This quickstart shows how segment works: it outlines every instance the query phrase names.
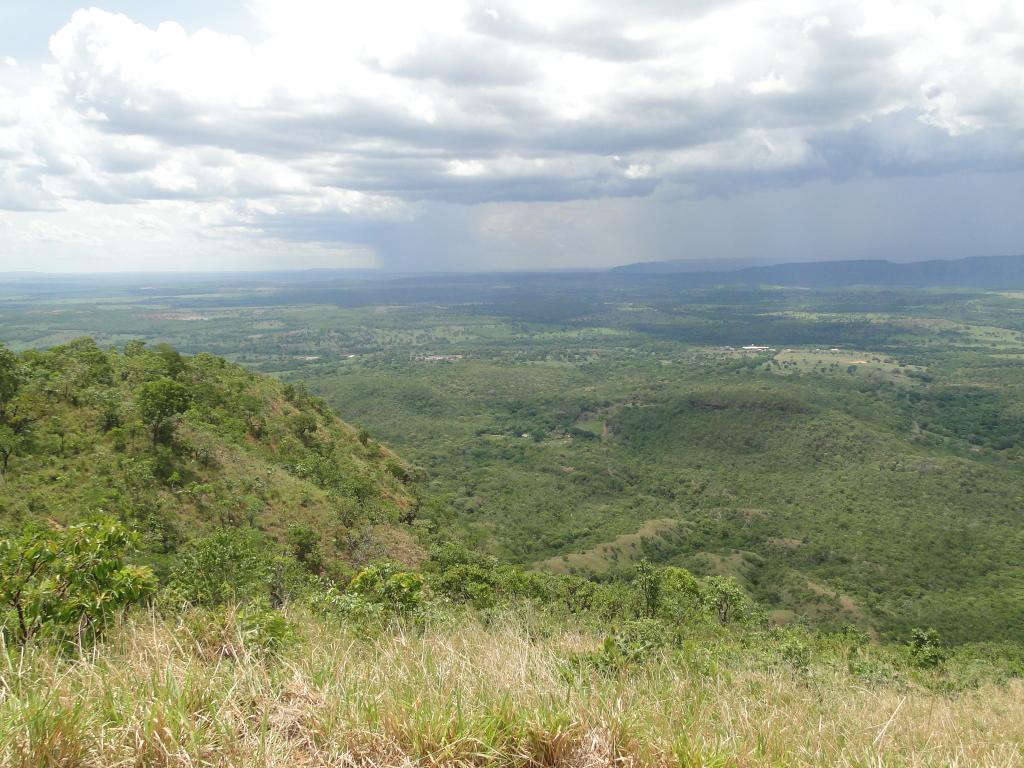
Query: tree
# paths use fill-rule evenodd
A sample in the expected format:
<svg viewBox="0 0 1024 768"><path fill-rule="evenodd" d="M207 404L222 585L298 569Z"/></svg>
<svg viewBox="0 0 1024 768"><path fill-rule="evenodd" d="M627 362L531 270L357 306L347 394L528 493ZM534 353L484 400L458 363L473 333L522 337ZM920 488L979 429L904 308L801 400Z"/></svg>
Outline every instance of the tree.
<svg viewBox="0 0 1024 768"><path fill-rule="evenodd" d="M354 576L349 585L347 591L372 602L381 603L395 610L408 612L422 603L424 583L423 578L420 574L402 570L394 563L378 563L363 569Z"/></svg>
<svg viewBox="0 0 1024 768"><path fill-rule="evenodd" d="M320 573L323 569L323 559L320 536L309 526L296 523L288 526L287 537L292 556L304 567L312 573Z"/></svg>
<svg viewBox="0 0 1024 768"><path fill-rule="evenodd" d="M178 377L186 368L185 360L179 352L165 342L157 345L153 348L153 352L160 357L164 364L167 375L172 378Z"/></svg>
<svg viewBox="0 0 1024 768"><path fill-rule="evenodd" d="M264 600L269 597L273 567L273 554L265 537L253 530L223 529L191 543L181 554L171 576L171 592L180 602L198 605L217 605L235 602L242 603Z"/></svg>
<svg viewBox="0 0 1024 768"><path fill-rule="evenodd" d="M704 581L704 597L703 602L707 610L713 610L722 624L726 623L739 617L742 613L746 603L743 591L733 578L721 576L713 576Z"/></svg>
<svg viewBox="0 0 1024 768"><path fill-rule="evenodd" d="M60 397L69 403L77 404L88 388L98 384L110 384L113 372L109 356L90 337L81 337L61 346L53 347L47 354L47 363L52 372Z"/></svg>
<svg viewBox="0 0 1024 768"><path fill-rule="evenodd" d="M659 572L653 567L647 559L642 559L636 566L635 584L639 590L646 616L653 617L659 612L661 581Z"/></svg>
<svg viewBox="0 0 1024 768"><path fill-rule="evenodd" d="M293 416L290 420L290 426L293 431L303 442L307 442L318 429L318 423L316 418L312 414L306 413L300 413Z"/></svg>
<svg viewBox="0 0 1024 768"><path fill-rule="evenodd" d="M49 633L63 640L72 640L80 645L97 637L116 612L152 593L156 586L156 579L149 567L128 565L124 561L124 553L136 540L129 530L112 518L101 518L56 530L30 524L18 537L0 540L0 601L11 610L13 627L5 626L17 645L23 645L42 633Z"/></svg>
<svg viewBox="0 0 1024 768"><path fill-rule="evenodd" d="M127 357L134 357L143 354L145 350L146 342L140 339L136 339L129 341L124 345L123 354Z"/></svg>
<svg viewBox="0 0 1024 768"><path fill-rule="evenodd" d="M660 569L661 604L660 609L661 614L667 618L677 621L691 616L701 609L701 589L700 582L687 569L669 566Z"/></svg>
<svg viewBox="0 0 1024 768"><path fill-rule="evenodd" d="M0 345L0 481L6 477L11 457L28 444L33 423L41 417L42 407L40 398L34 393L26 393L22 387L22 374L17 357L6 348Z"/></svg>
<svg viewBox="0 0 1024 768"><path fill-rule="evenodd" d="M945 655L941 646L941 642L938 632L932 628L914 628L911 632L909 647L911 661L914 666L921 668L930 668L938 666L944 659Z"/></svg>
<svg viewBox="0 0 1024 768"><path fill-rule="evenodd" d="M168 378L164 377L153 381L142 384L137 392L136 399L140 415L150 429L153 447L162 441L167 441L170 435L169 425L172 418L188 409L192 399L189 389L185 386Z"/></svg>
<svg viewBox="0 0 1024 768"><path fill-rule="evenodd" d="M17 357L4 346L0 344L0 420L5 416L8 404L18 391L21 384L21 380Z"/></svg>
<svg viewBox="0 0 1024 768"><path fill-rule="evenodd" d="M27 437L23 434L19 434L7 424L0 422L0 480L6 479L9 463L13 455L21 450L25 444Z"/></svg>

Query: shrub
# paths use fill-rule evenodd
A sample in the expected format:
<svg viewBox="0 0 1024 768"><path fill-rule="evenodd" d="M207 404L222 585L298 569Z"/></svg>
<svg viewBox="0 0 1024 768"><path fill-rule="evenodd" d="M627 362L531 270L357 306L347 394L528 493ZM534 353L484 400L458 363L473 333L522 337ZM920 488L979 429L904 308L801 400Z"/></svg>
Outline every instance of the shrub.
<svg viewBox="0 0 1024 768"><path fill-rule="evenodd" d="M318 423L316 419L312 414L306 413L298 413L289 420L291 429L303 442L307 442L318 429Z"/></svg>
<svg viewBox="0 0 1024 768"><path fill-rule="evenodd" d="M446 542L432 547L428 566L430 570L431 584L435 592L457 602L469 603L479 608L493 607L498 599L497 581L498 563L496 559L470 551L460 544L453 542Z"/></svg>
<svg viewBox="0 0 1024 768"><path fill-rule="evenodd" d="M295 633L287 618L279 611L271 610L262 605L251 603L240 608L236 616L237 633L245 648L260 652L275 652L283 649L295 640Z"/></svg>
<svg viewBox="0 0 1024 768"><path fill-rule="evenodd" d="M661 574L660 570L653 568L648 560L644 559L637 564L634 582L639 592L646 617L653 617L657 614L660 606L661 588Z"/></svg>
<svg viewBox="0 0 1024 768"><path fill-rule="evenodd" d="M333 585L321 583L318 589L312 590L307 597L309 606L318 614L325 616L335 616L343 619L365 634L371 634L383 626L388 616L388 610L383 604L370 601L360 595L343 592Z"/></svg>
<svg viewBox="0 0 1024 768"><path fill-rule="evenodd" d="M714 576L704 580L702 593L702 601L704 609L715 614L720 622L724 624L741 619L746 612L747 604L744 593L734 579L721 576Z"/></svg>
<svg viewBox="0 0 1024 768"><path fill-rule="evenodd" d="M172 431L172 418L186 411L192 401L192 395L187 387L169 378L164 377L141 385L136 393L136 401L140 416L150 429L152 446L169 441Z"/></svg>
<svg viewBox="0 0 1024 768"><path fill-rule="evenodd" d="M320 536L311 528L307 525L295 523L288 526L287 538L291 554L300 564L312 573L320 573L323 569L323 557Z"/></svg>
<svg viewBox="0 0 1024 768"><path fill-rule="evenodd" d="M381 563L364 568L355 575L349 585L348 592L371 602L378 603L394 610L409 611L420 605L423 600L423 578L420 574L401 570L389 563Z"/></svg>
<svg viewBox="0 0 1024 768"><path fill-rule="evenodd" d="M645 661L667 645L668 634L664 625L655 619L643 618L625 622L616 632L606 636L600 650L587 655L587 659L591 665L606 669L620 669L627 666Z"/></svg>
<svg viewBox="0 0 1024 768"><path fill-rule="evenodd" d="M128 565L124 561L125 551L135 542L134 534L112 518L100 518L58 530L29 526L16 538L0 540L0 600L11 610L10 620L4 622L4 633L11 635L16 644L23 645L39 634L52 635L63 641L74 641L79 644L95 639L119 610L146 597L156 589L156 579L148 567Z"/></svg>
<svg viewBox="0 0 1024 768"><path fill-rule="evenodd" d="M217 605L227 603L242 603L269 598L269 589L272 557L266 539L254 531L224 529L189 544L182 552L178 562L172 571L169 587L169 593L173 601L198 605Z"/></svg>
<svg viewBox="0 0 1024 768"><path fill-rule="evenodd" d="M256 603L250 603L239 606L219 606L196 609L183 614L182 619L192 642L201 655L219 659L235 659L246 654L262 655L275 653L284 649L295 641L296 635L293 626L282 613Z"/></svg>
<svg viewBox="0 0 1024 768"><path fill-rule="evenodd" d="M806 671L810 666L812 655L812 649L808 643L805 635L793 628L782 630L777 647L781 658L787 663L799 671Z"/></svg>
<svg viewBox="0 0 1024 768"><path fill-rule="evenodd" d="M911 631L911 636L909 644L910 661L917 668L933 668L939 665L944 659L945 655L941 646L941 642L937 630L930 628L924 629L916 628Z"/></svg>
<svg viewBox="0 0 1024 768"><path fill-rule="evenodd" d="M660 569L660 598L659 615L670 621L681 621L689 618L701 612L701 589L700 582L687 569L676 567L665 567Z"/></svg>

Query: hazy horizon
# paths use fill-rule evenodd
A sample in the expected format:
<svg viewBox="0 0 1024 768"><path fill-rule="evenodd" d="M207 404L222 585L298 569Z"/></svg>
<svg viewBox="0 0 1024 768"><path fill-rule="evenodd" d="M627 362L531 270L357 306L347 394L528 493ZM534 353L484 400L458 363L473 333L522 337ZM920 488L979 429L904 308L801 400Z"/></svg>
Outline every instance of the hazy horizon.
<svg viewBox="0 0 1024 768"><path fill-rule="evenodd" d="M725 259L666 260L642 262L629 262L600 267L520 267L473 269L432 268L416 269L397 269L385 267L322 267L284 266L276 268L257 268L207 269L195 268L163 269L131 269L104 271L89 270L71 271L16 270L0 270L0 280L14 278L180 278L184 277L273 276L349 273L354 276L391 277L495 276L506 275L608 273L625 267L662 264L677 264L687 267L668 274L691 274L738 271L751 267L764 267L834 263L873 262L896 264L911 264L938 261L962 261L966 259L1009 258L1024 258L1024 254L997 254L962 257L903 259L882 259L866 257L858 259L813 259L785 262L771 260Z"/></svg>

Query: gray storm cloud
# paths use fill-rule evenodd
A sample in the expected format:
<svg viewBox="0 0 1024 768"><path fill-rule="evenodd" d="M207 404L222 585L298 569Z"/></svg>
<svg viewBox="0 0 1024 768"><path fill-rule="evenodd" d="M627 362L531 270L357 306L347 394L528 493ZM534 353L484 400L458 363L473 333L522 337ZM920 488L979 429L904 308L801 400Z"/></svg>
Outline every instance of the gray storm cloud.
<svg viewBox="0 0 1024 768"><path fill-rule="evenodd" d="M304 0L263 0L252 7L265 33L254 39L166 22L152 27L100 9L79 10L51 36L47 64L28 71L11 59L0 69L0 268L72 269L201 267L212 258L236 267L380 264L405 269L587 265L672 257L828 258L852 255L927 256L1024 249L1024 229L1000 200L1024 192L1024 19L1015 3L811 2L480 3L476 2L328 4ZM966 221L971 239L945 232Z"/></svg>

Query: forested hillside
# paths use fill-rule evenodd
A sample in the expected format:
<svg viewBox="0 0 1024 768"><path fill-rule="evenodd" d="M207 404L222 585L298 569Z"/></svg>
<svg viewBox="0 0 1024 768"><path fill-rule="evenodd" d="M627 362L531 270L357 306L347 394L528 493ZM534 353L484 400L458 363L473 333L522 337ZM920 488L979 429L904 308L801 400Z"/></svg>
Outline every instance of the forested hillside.
<svg viewBox="0 0 1024 768"><path fill-rule="evenodd" d="M309 396L301 385L286 385L210 355L183 356L169 347L129 343L121 350L101 350L91 339L83 338L43 351L30 351L17 355L0 348L0 526L10 531L33 519L64 525L100 513L112 515L140 533L146 560L161 565L186 541L221 527L249 527L279 541L307 538L328 561L362 562L386 554L415 558L417 549L408 534L393 525L415 505L410 468L389 450L338 419L321 400Z"/></svg>

